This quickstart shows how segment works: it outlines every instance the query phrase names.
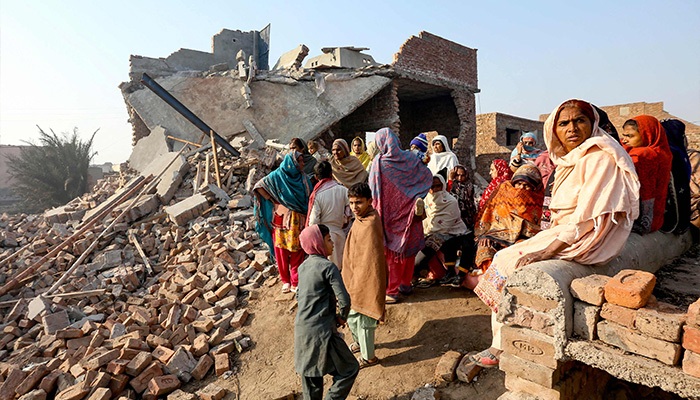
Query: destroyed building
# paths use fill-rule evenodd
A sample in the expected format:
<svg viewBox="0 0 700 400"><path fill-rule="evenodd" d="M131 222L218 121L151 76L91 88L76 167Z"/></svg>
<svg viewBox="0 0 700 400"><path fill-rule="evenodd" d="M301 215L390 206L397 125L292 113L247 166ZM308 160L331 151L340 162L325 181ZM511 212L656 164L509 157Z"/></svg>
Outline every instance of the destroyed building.
<svg viewBox="0 0 700 400"><path fill-rule="evenodd" d="M129 113L135 145L158 127L161 138L148 140L166 142L169 150L176 151L183 146L182 140L200 143L202 132L140 83L142 74L147 73L215 131L228 140L260 134L262 140L276 140L284 145L295 136L307 140L320 137L328 147L334 138L351 139L359 134L388 127L396 131L405 147L418 132L436 131L450 139L458 138L454 152L463 160L473 160L476 136L475 95L478 91L476 50L425 32L407 39L389 65L378 65L363 49L351 47L325 48L317 67L302 68L302 63L309 49L302 45L282 56L273 70L267 70L267 62L261 59L261 49L269 47L269 27L259 33L224 30L213 37L212 53L182 49L165 58L131 56L130 81L120 85ZM237 37L241 39L226 47L218 46L221 37ZM258 53L248 53L256 42Z"/></svg>

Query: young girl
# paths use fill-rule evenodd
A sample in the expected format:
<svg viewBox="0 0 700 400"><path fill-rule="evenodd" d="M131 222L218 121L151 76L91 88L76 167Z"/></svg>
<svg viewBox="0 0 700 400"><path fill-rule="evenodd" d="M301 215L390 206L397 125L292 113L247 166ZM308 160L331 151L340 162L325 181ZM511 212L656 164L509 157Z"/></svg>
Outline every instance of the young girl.
<svg viewBox="0 0 700 400"><path fill-rule="evenodd" d="M342 338L338 335L337 328L345 325L350 311L350 298L346 290L339 270L327 257L333 253L333 243L330 236L330 230L324 225L311 225L302 231L300 238L301 245L308 256L298 269L299 283L297 294L298 305L294 331L295 337L295 370L302 378L303 399L321 399L323 395L323 376L327 374L333 375L333 384L329 390L327 398L345 399L349 394L359 370L359 364ZM339 309L336 315L336 301Z"/></svg>

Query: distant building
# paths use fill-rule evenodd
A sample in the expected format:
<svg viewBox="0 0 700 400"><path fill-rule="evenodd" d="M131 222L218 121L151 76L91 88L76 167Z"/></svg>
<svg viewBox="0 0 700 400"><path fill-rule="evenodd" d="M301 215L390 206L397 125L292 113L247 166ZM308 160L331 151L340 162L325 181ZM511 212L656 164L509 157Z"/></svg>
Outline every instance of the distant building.
<svg viewBox="0 0 700 400"><path fill-rule="evenodd" d="M370 54L361 53L370 48L346 47L328 47L321 50L323 54L309 59L304 68L324 69L325 68L361 68L373 65L378 65Z"/></svg>
<svg viewBox="0 0 700 400"><path fill-rule="evenodd" d="M12 193L12 188L14 181L10 173L8 156L15 157L19 156L23 148L26 148L30 146L0 145L0 212L8 210L11 206L21 200Z"/></svg>
<svg viewBox="0 0 700 400"><path fill-rule="evenodd" d="M690 148L700 149L700 126L684 120L671 114L664 110L663 102L650 103L642 102L632 103L608 106L598 106L607 113L611 121L618 131L622 133L622 127L625 121L639 115L650 115L660 120L667 119L677 119L683 122L686 126L686 134ZM544 121L550 114L544 114L540 116L540 120Z"/></svg>
<svg viewBox="0 0 700 400"><path fill-rule="evenodd" d="M538 139L538 148L545 149L543 138L543 122L510 115L501 113L493 112L495 113L481 114L476 116L477 133L476 142L476 170L485 180L490 181L489 172L490 165L493 160L500 158L509 161L511 152L516 146L522 134L526 132L534 132Z"/></svg>

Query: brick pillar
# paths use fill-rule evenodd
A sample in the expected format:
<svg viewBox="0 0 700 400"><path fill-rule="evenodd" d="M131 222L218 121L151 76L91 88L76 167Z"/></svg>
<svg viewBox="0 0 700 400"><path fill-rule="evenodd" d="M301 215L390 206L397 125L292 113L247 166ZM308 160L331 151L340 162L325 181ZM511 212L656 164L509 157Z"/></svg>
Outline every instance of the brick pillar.
<svg viewBox="0 0 700 400"><path fill-rule="evenodd" d="M475 165L476 129L475 98L474 93L467 90L453 90L451 94L456 107L458 116L460 121L460 128L457 142L453 150L461 162L466 164L469 168L474 169Z"/></svg>

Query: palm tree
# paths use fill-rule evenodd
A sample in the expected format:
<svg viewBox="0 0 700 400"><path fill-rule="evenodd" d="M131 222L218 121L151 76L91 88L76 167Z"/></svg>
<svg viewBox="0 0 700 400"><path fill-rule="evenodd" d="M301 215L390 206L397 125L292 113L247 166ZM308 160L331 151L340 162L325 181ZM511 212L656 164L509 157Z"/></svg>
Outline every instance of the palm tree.
<svg viewBox="0 0 700 400"><path fill-rule="evenodd" d="M77 128L74 128L72 134L64 133L60 136L51 130L51 134L47 133L38 126L40 132L39 145L30 142L26 142L29 146L23 149L19 156L8 156L9 164L9 173L14 177L15 183L13 189L16 195L22 199L17 208L24 212L37 213L49 208L64 204L86 192L88 180L88 168L91 160L97 153L92 151L92 143L95 135L99 129L94 132L88 141L83 142L79 137Z"/></svg>

